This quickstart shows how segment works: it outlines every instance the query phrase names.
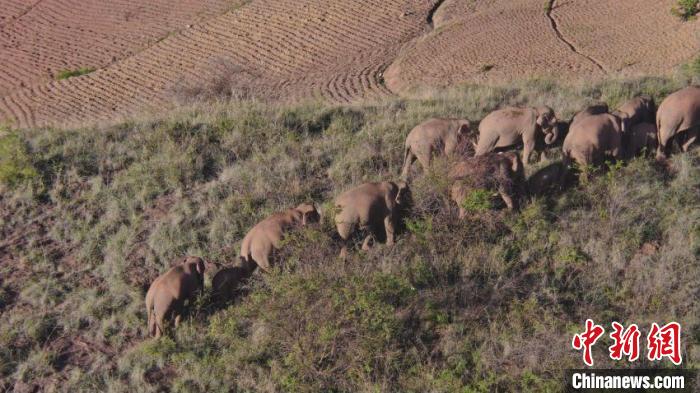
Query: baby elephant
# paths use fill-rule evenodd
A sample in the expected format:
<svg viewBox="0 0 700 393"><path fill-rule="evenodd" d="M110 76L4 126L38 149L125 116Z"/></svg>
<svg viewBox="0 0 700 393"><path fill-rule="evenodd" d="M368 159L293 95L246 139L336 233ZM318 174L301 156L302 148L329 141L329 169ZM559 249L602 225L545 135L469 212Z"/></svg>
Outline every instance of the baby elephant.
<svg viewBox="0 0 700 393"><path fill-rule="evenodd" d="M201 258L189 256L182 259L181 263L173 267L156 279L151 285L146 295L146 303L149 334L158 338L164 333L164 321L173 318L175 327L177 327L183 315L185 302L194 298L198 292L202 292L204 285L204 276L205 264Z"/></svg>
<svg viewBox="0 0 700 393"><path fill-rule="evenodd" d="M433 156L441 154L450 155L454 153L458 146L464 142L470 130L470 121L463 119L450 119L432 118L416 126L408 135L405 142L405 155L404 164L402 172L402 178L407 179L411 166L416 159L416 157L424 169L427 169Z"/></svg>
<svg viewBox="0 0 700 393"><path fill-rule="evenodd" d="M546 166L538 170L527 179L527 190L530 196L530 197L543 196L548 196L556 193L566 186L567 178L567 169L562 162L557 162Z"/></svg>
<svg viewBox="0 0 700 393"><path fill-rule="evenodd" d="M243 282L249 278L254 272L257 267L256 263L248 261L247 259L240 257L239 264L235 266L221 269L214 277L212 280L212 287L214 299L219 302L223 302L232 300L238 295Z"/></svg>
<svg viewBox="0 0 700 393"><path fill-rule="evenodd" d="M639 154L646 148L646 155L656 151L658 144L656 124L643 122L632 126L627 143L626 152L627 157L631 158Z"/></svg>
<svg viewBox="0 0 700 393"><path fill-rule="evenodd" d="M410 192L405 182L380 182L378 183L366 183L347 191L335 198L335 206L337 211L335 222L338 233L345 243L341 250L341 257L347 256L347 244L357 229L370 231L363 242L363 250L369 250L371 238L380 239L385 235L386 245L392 245L395 240L395 232L401 218L402 213L406 208L410 199Z"/></svg>
<svg viewBox="0 0 700 393"><path fill-rule="evenodd" d="M523 164L516 152L508 152L503 154L492 153L464 160L454 165L447 176L452 183L451 192L451 198L459 207L459 217L464 218L467 212L462 204L472 191L479 190L497 191L509 209L518 209L518 199L525 195L525 181Z"/></svg>
<svg viewBox="0 0 700 393"><path fill-rule="evenodd" d="M294 208L273 214L253 227L244 238L241 246L240 257L249 262L253 262L263 270L268 273L271 267L270 259L274 250L280 249L282 240L285 233L294 228L306 225L320 221L320 214L314 205L309 203L304 203Z"/></svg>

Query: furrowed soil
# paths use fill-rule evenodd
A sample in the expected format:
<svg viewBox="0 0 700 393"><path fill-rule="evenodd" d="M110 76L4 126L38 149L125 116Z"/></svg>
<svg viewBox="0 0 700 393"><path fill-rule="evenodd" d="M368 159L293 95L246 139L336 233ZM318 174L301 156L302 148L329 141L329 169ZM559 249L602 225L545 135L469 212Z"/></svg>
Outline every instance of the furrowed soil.
<svg viewBox="0 0 700 393"><path fill-rule="evenodd" d="M611 75L667 74L696 55L700 48L699 21L682 22L670 13L674 0L571 1L513 0L404 0L320 1L316 0L156 1L147 3L125 0L113 2L62 0L31 1L1 0L0 5L0 119L13 126L74 125L118 119L141 112L168 110L184 96L200 98L211 89L218 96L288 102L312 99L338 104L406 94L416 88L449 86L456 83L513 80L540 76L589 79ZM56 81L60 71L95 70L85 75Z"/></svg>

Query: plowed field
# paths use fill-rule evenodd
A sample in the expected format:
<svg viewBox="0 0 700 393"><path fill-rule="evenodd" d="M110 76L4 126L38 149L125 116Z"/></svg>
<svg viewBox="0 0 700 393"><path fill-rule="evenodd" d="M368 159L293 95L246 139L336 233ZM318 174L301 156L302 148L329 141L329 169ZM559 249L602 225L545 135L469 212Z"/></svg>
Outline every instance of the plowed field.
<svg viewBox="0 0 700 393"><path fill-rule="evenodd" d="M691 58L700 50L699 21L682 22L669 13L674 0L555 1L549 12L543 0L325 0L240 0L112 1L54 0L32 1L0 0L0 119L18 126L73 124L111 119L149 109L164 109L174 104L173 91L182 86L201 86L224 76L230 87L265 100L293 100L303 98L317 98L334 102L345 102L400 93L414 86L444 86L465 81L514 79L542 75L587 77L618 73L665 73ZM61 70L76 70L87 67L96 71L77 77L56 81Z"/></svg>

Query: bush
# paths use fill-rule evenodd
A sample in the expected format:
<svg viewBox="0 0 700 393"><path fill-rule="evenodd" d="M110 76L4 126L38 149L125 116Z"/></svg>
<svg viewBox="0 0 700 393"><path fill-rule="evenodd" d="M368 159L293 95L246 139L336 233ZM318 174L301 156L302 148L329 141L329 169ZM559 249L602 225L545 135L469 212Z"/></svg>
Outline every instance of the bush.
<svg viewBox="0 0 700 393"><path fill-rule="evenodd" d="M700 0L678 0L676 6L672 8L672 13L683 20L686 21L693 19L698 12L700 12Z"/></svg>
<svg viewBox="0 0 700 393"><path fill-rule="evenodd" d="M62 80L70 78L79 76L86 75L95 71L95 68L89 67L83 67L73 70L63 70L59 71L55 78L57 80Z"/></svg>
<svg viewBox="0 0 700 393"><path fill-rule="evenodd" d="M14 132L4 131L0 130L0 183L12 188L29 181L38 179L38 173L33 164L28 150L28 146L20 136Z"/></svg>

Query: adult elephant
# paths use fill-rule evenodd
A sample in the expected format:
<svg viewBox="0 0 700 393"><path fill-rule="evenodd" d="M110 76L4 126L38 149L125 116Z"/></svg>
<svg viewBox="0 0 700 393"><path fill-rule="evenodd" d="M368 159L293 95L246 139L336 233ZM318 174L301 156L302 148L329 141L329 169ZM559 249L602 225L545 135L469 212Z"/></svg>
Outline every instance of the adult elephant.
<svg viewBox="0 0 700 393"><path fill-rule="evenodd" d="M619 117L612 114L601 114L589 115L578 118L571 126L562 146L564 161L567 167L573 160L581 166L598 165L602 164L606 156L615 158L619 158L621 153L622 129L622 121Z"/></svg>
<svg viewBox="0 0 700 393"><path fill-rule="evenodd" d="M515 146L523 142L523 161L527 164L531 152L536 149L536 141L540 135L544 135L544 140L547 145L551 145L557 140L559 133L557 125L557 119L553 110L546 106L539 107L508 107L494 111L485 117L479 125L479 135L475 155L480 156L495 151Z"/></svg>
<svg viewBox="0 0 700 393"><path fill-rule="evenodd" d="M576 113L570 121L569 125L573 124L579 119L586 116L591 115L603 114L609 112L609 107L607 103L601 102L599 103L593 104L586 107L582 110Z"/></svg>
<svg viewBox="0 0 700 393"><path fill-rule="evenodd" d="M151 285L147 293L145 302L147 310L149 335L159 338L164 332L164 322L174 318L174 326L178 326L183 315L186 301L193 299L204 287L204 278L205 264L201 258L189 256L180 260L178 264L156 279Z"/></svg>
<svg viewBox="0 0 700 393"><path fill-rule="evenodd" d="M642 123L655 123L656 109L655 101L652 97L645 95L640 95L629 100L622 105L615 111L613 113L622 119L623 125L627 131L636 125Z"/></svg>
<svg viewBox="0 0 700 393"><path fill-rule="evenodd" d="M384 239L387 245L393 245L397 226L410 201L410 192L406 182L369 182L348 190L336 197L334 202L336 210L335 221L338 234L345 243L341 250L341 256L345 256L347 252L347 244L350 240L352 235L358 230L369 232L363 241L362 250L369 249L372 238L379 240Z"/></svg>
<svg viewBox="0 0 700 393"><path fill-rule="evenodd" d="M664 99L657 112L656 121L658 132L657 160L665 158L669 155L673 140L680 136L684 136L684 141L679 141L683 152L687 151L690 146L697 138L700 126L700 87L696 86L690 86L673 93Z"/></svg>
<svg viewBox="0 0 700 393"><path fill-rule="evenodd" d="M239 256L248 262L253 262L265 272L269 272L271 265L270 259L274 250L280 249L284 235L289 231L297 227L303 226L320 221L320 214L314 205L309 203L304 203L294 208L279 212L273 214L253 227L243 239Z"/></svg>
<svg viewBox="0 0 700 393"><path fill-rule="evenodd" d="M433 156L442 154L449 155L453 154L459 145L463 143L470 130L470 122L465 119L454 119L432 118L414 127L408 135L405 142L404 166L402 172L402 178L407 180L411 165L417 158L424 170L427 169Z"/></svg>

